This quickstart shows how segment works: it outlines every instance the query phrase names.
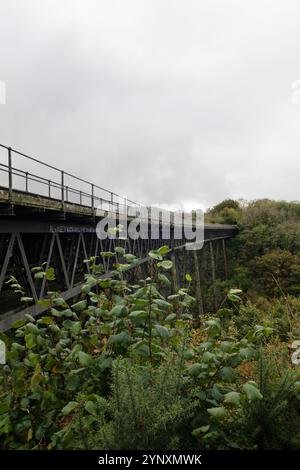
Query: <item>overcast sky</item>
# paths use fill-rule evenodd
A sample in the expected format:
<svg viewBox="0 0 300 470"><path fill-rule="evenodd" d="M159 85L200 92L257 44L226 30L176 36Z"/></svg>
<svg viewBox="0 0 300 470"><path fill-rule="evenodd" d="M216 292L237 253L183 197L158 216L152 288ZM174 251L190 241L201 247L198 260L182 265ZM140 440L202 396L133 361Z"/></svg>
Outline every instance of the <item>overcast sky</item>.
<svg viewBox="0 0 300 470"><path fill-rule="evenodd" d="M141 202L187 208L208 207L228 197L251 199L264 197L292 200L299 199L300 141L300 100L292 96L292 86L300 77L300 0L79 0L0 0L0 79L6 83L6 104L0 104L0 143L9 145Z"/></svg>

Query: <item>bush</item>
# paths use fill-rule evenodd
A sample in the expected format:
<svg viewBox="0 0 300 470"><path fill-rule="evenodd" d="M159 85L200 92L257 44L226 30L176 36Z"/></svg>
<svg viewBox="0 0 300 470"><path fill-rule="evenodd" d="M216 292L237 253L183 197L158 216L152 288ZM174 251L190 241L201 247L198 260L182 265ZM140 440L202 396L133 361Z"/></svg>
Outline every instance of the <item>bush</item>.
<svg viewBox="0 0 300 470"><path fill-rule="evenodd" d="M147 368L123 359L117 359L114 363L112 373L111 393L105 401L98 402L92 417L87 418L83 415L77 415L71 425L59 437L69 436L72 432L72 441L67 444L73 448L106 449L172 449L181 448L186 437L184 434L191 416L194 405L193 401L189 395L185 395L182 390L183 384L181 374L176 363L166 363L156 368L151 367Z"/></svg>
<svg viewBox="0 0 300 470"><path fill-rule="evenodd" d="M262 399L257 401L251 401L243 408L237 422L239 430L247 439L251 447L264 450L271 449L299 449L300 445L300 426L299 403L296 398L296 390L295 383L297 375L289 367L283 355L279 359L280 365L278 368L278 356L276 361L274 352L271 356L266 357L266 350L262 349L258 358L257 377L258 387L262 395Z"/></svg>

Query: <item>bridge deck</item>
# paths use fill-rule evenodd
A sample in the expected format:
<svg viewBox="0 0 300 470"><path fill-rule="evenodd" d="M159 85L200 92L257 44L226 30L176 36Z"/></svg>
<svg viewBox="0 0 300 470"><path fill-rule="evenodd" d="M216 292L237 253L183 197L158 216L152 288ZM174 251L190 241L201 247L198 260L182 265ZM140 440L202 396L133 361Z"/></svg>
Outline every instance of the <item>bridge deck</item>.
<svg viewBox="0 0 300 470"><path fill-rule="evenodd" d="M10 194L9 189L0 188L0 233L8 233L13 231L30 232L34 233L38 232L67 231L79 232L84 231L95 231L97 221L101 220L105 216L114 217L116 213L112 211L89 207L71 202L66 202L62 203L60 200L39 195L27 193L23 191L14 191ZM221 224L204 224L205 235L205 239L220 237L229 237L234 236L237 232L236 226ZM128 220L134 218L129 216ZM22 228L19 226L22 221ZM161 223L161 220L156 222Z"/></svg>

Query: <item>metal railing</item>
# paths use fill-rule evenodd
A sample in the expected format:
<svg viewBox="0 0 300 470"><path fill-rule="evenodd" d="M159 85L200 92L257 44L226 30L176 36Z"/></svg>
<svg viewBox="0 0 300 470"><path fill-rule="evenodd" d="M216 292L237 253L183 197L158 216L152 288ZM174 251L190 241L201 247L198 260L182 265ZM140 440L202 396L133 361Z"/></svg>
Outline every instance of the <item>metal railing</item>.
<svg viewBox="0 0 300 470"><path fill-rule="evenodd" d="M61 202L63 208L66 203L78 204L93 209L123 212L131 208L140 209L141 205L116 193L84 179L25 154L5 145L0 144L0 148L7 152L5 159L5 163L0 162L0 172L4 172L7 176L3 186L8 189L11 198L14 191L20 191L15 182L16 178L21 178L24 184L21 190L28 194L41 195L41 191L38 191L37 186L42 184L47 193L42 195ZM14 161L16 156L20 157L25 160L24 164L29 161L34 164L35 172L27 171L14 165ZM55 179L45 177L38 174L42 168L47 171L51 171L57 174ZM71 184L66 185L66 177L70 180ZM87 189L82 188L83 183Z"/></svg>

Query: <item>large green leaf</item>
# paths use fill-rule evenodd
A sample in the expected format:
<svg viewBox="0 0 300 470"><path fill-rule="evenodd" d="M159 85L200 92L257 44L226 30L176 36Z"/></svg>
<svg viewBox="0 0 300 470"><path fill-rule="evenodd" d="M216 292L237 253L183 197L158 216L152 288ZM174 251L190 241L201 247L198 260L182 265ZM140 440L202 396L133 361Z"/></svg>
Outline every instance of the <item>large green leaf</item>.
<svg viewBox="0 0 300 470"><path fill-rule="evenodd" d="M114 256L116 254L114 253L109 251L107 252L102 252L100 253L102 257L106 258L110 258Z"/></svg>
<svg viewBox="0 0 300 470"><path fill-rule="evenodd" d="M35 334L39 334L40 331L38 327L33 323L27 323L26 327L26 331L29 333Z"/></svg>
<svg viewBox="0 0 300 470"><path fill-rule="evenodd" d="M97 415L97 408L96 403L90 400L85 403L85 410L91 415L96 417Z"/></svg>
<svg viewBox="0 0 300 470"><path fill-rule="evenodd" d="M154 299L154 301L153 302L161 308L166 309L172 308L173 307L172 304L162 299Z"/></svg>
<svg viewBox="0 0 300 470"><path fill-rule="evenodd" d="M160 247L157 251L158 254L162 256L163 256L168 253L170 252L170 250L168 246L166 245L164 245Z"/></svg>
<svg viewBox="0 0 300 470"><path fill-rule="evenodd" d="M64 307L64 308L68 307L68 305L65 300L61 297L57 297L52 300L53 305L56 307Z"/></svg>
<svg viewBox="0 0 300 470"><path fill-rule="evenodd" d="M43 317L42 318L42 323L47 324L45 325L49 325L53 323L54 321L55 320L51 317L49 316L45 316Z"/></svg>
<svg viewBox="0 0 300 470"><path fill-rule="evenodd" d="M159 325L161 324L156 324L153 329L153 330L156 334L158 336L162 339L164 340L168 340L170 338L171 334L170 329L165 327L166 326Z"/></svg>
<svg viewBox="0 0 300 470"><path fill-rule="evenodd" d="M219 377L223 380L227 382L229 382L234 381L235 377L235 373L233 369L234 368L228 367L230 366L226 366L222 368L221 369L219 372Z"/></svg>
<svg viewBox="0 0 300 470"><path fill-rule="evenodd" d="M113 307L110 312L112 316L113 315L114 315L118 317L126 317L128 313L127 307L122 304L121 304Z"/></svg>
<svg viewBox="0 0 300 470"><path fill-rule="evenodd" d="M34 374L32 375L31 382L31 391L34 391L38 389L42 381L43 383L44 378L41 367L40 363L37 363L36 365Z"/></svg>
<svg viewBox="0 0 300 470"><path fill-rule="evenodd" d="M171 281L169 280L167 276L161 273L158 273L158 280L163 284L168 286L171 285Z"/></svg>
<svg viewBox="0 0 300 470"><path fill-rule="evenodd" d="M157 250L151 250L148 254L150 258L157 260L160 260L158 261L162 260L162 255L159 254Z"/></svg>
<svg viewBox="0 0 300 470"><path fill-rule="evenodd" d="M132 340L131 336L125 331L124 331L117 334L113 335L110 336L109 341L112 344L123 346L129 346L127 345L131 344Z"/></svg>
<svg viewBox="0 0 300 470"><path fill-rule="evenodd" d="M26 320L24 319L19 319L21 320L17 320L12 324L12 328L14 329L16 329L20 328L26 324Z"/></svg>
<svg viewBox="0 0 300 470"><path fill-rule="evenodd" d="M124 254L124 259L129 263L131 263L136 260L136 256L132 254L128 253L126 254Z"/></svg>
<svg viewBox="0 0 300 470"><path fill-rule="evenodd" d="M81 322L79 321L75 322L73 322L73 325L71 327L71 331L74 335L78 335L80 332L82 328L81 326Z"/></svg>
<svg viewBox="0 0 300 470"><path fill-rule="evenodd" d="M74 401L70 401L67 405L64 406L62 410L62 414L66 416L73 412L79 405L79 403Z"/></svg>
<svg viewBox="0 0 300 470"><path fill-rule="evenodd" d="M166 270L168 270L172 268L173 264L171 260L165 260L158 263L158 267L160 267Z"/></svg>
<svg viewBox="0 0 300 470"><path fill-rule="evenodd" d="M171 313L173 314L169 314L165 319L166 322L171 322L175 320L176 320L177 317L175 313Z"/></svg>
<svg viewBox="0 0 300 470"><path fill-rule="evenodd" d="M254 382L249 382L245 384L244 384L242 388L246 395L249 400L262 400L263 398L263 396L259 390Z"/></svg>
<svg viewBox="0 0 300 470"><path fill-rule="evenodd" d="M32 333L29 333L25 335L25 340L26 346L28 349L32 349L36 344L36 335Z"/></svg>
<svg viewBox="0 0 300 470"><path fill-rule="evenodd" d="M85 310L87 306L87 301L85 300L81 300L83 301L80 301L72 305L71 307L75 312L79 312Z"/></svg>
<svg viewBox="0 0 300 470"><path fill-rule="evenodd" d="M210 425L204 425L206 426L202 426L193 430L192 433L193 436L199 436L199 435L207 433L210 427Z"/></svg>
<svg viewBox="0 0 300 470"><path fill-rule="evenodd" d="M78 358L80 363L83 367L87 367L92 364L93 360L92 356L82 351L79 351L78 354Z"/></svg>
<svg viewBox="0 0 300 470"><path fill-rule="evenodd" d="M215 407L207 409L208 413L213 417L217 419L223 419L227 414L227 412L225 408L223 407Z"/></svg>
<svg viewBox="0 0 300 470"><path fill-rule="evenodd" d="M227 404L234 406L238 406L240 402L241 394L238 392L233 391L226 394L225 394L224 398L224 402Z"/></svg>
<svg viewBox="0 0 300 470"><path fill-rule="evenodd" d="M115 248L115 252L119 254L124 255L125 253L125 249L123 247L119 246L118 246L116 247Z"/></svg>
<svg viewBox="0 0 300 470"><path fill-rule="evenodd" d="M143 319L147 318L148 315L146 311L142 310L136 310L138 311L134 311L129 314L129 317L132 318L138 318Z"/></svg>
<svg viewBox="0 0 300 470"><path fill-rule="evenodd" d="M132 349L138 353L139 355L148 357L150 356L150 352L148 342L148 341L144 339L138 341L132 345Z"/></svg>
<svg viewBox="0 0 300 470"><path fill-rule="evenodd" d="M199 375L202 371L202 365L199 363L194 363L194 364L188 367L188 374L193 377L198 377Z"/></svg>

